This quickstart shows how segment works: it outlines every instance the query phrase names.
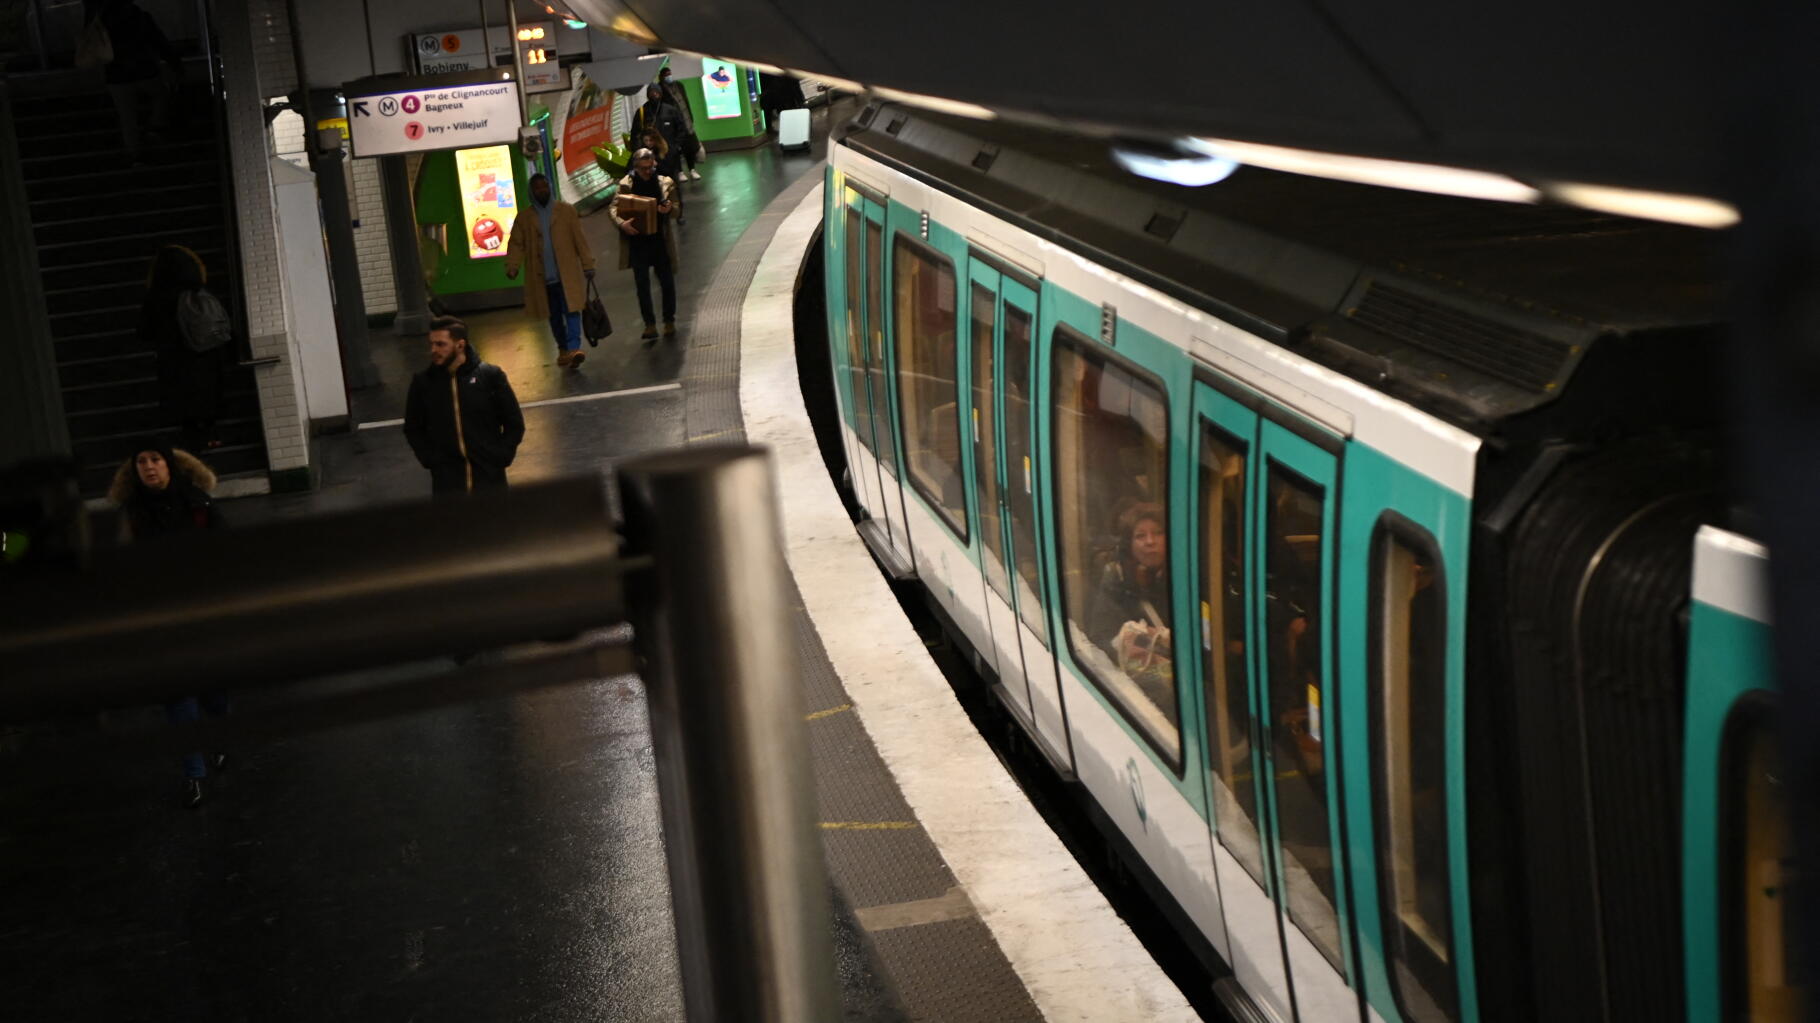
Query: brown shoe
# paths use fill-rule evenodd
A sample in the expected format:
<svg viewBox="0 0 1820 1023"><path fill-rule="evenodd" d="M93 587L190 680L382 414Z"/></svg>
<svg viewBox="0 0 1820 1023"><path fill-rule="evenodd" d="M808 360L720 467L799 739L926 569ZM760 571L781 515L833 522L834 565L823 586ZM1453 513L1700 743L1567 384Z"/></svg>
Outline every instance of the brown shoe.
<svg viewBox="0 0 1820 1023"><path fill-rule="evenodd" d="M569 365L570 369L578 368L586 358L585 352L576 349L571 355L571 359Z"/></svg>
<svg viewBox="0 0 1820 1023"><path fill-rule="evenodd" d="M672 321L666 321L663 325L662 332L664 337L673 337L676 333L676 324Z"/></svg>
<svg viewBox="0 0 1820 1023"><path fill-rule="evenodd" d="M575 353L566 350L559 353L556 363L560 368L569 368L573 361Z"/></svg>

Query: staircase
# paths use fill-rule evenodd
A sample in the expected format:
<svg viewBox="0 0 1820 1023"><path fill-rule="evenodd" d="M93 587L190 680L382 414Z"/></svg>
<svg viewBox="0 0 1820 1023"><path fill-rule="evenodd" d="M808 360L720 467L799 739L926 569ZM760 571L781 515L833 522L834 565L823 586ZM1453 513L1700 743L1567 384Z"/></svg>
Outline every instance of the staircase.
<svg viewBox="0 0 1820 1023"><path fill-rule="evenodd" d="M218 146L210 96L199 87L172 101L172 111L188 110L187 123L145 143L145 166L129 168L110 97L104 90L53 96L15 96L12 107L68 428L86 497L104 493L117 467L148 442L176 442L178 431L159 407L156 353L136 340L135 331L151 258L165 244L191 247L206 264L209 286L235 314L241 339L245 323L233 289L237 287L225 146ZM223 478L265 474L267 462L253 369L235 364L227 374L218 431L224 446L198 454ZM236 351L245 357L244 339Z"/></svg>

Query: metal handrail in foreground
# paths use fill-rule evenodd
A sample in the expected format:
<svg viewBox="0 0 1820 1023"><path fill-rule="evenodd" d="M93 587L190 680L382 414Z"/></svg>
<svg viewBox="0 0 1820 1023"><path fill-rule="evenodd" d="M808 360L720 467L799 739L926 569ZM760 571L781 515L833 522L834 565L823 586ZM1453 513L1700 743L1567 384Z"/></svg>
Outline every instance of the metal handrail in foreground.
<svg viewBox="0 0 1820 1023"><path fill-rule="evenodd" d="M208 725L266 735L345 724L639 668L646 682L687 1011L691 1019L826 1020L837 1010L826 871L816 827L795 641L768 457L760 449L728 446L629 461L618 472L629 521L623 546L599 479L520 486L506 492L165 539L116 550L96 550L80 568L0 571L0 723L163 700L210 689L286 689L287 700L264 721ZM322 694L298 684L325 674L577 635L569 647L407 682L353 679ZM596 633L624 621L629 609L635 627L628 656L625 631Z"/></svg>

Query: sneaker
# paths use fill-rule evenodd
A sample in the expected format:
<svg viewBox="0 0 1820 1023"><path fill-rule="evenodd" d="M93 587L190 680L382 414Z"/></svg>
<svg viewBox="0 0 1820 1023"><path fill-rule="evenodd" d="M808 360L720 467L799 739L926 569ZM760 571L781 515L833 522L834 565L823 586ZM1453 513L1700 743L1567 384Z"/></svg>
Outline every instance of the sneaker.
<svg viewBox="0 0 1820 1023"><path fill-rule="evenodd" d="M653 324L646 324L640 336L644 340L655 340L658 336L657 327Z"/></svg>
<svg viewBox="0 0 1820 1023"><path fill-rule="evenodd" d="M209 762L211 770L217 773L224 772L229 761L228 755L223 752L215 752Z"/></svg>
<svg viewBox="0 0 1820 1023"><path fill-rule="evenodd" d="M183 806L187 809L193 809L199 807L203 801L203 788L201 779L189 778L185 783Z"/></svg>
<svg viewBox="0 0 1820 1023"><path fill-rule="evenodd" d="M697 181L701 181L702 176L699 170L692 170L690 173L690 180Z"/></svg>
<svg viewBox="0 0 1820 1023"><path fill-rule="evenodd" d="M665 338L673 337L676 333L676 324L672 321L666 321L663 326L662 333Z"/></svg>

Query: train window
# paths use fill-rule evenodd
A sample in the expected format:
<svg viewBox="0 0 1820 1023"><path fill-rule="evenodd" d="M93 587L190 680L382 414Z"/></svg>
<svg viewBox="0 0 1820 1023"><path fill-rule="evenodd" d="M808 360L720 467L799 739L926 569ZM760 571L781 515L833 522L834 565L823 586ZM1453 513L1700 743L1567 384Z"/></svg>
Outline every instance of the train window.
<svg viewBox="0 0 1820 1023"><path fill-rule="evenodd" d="M1210 425L1204 425L1200 452L1199 483L1201 529L1199 612L1215 801L1214 818L1219 840L1257 881L1268 890L1261 852L1257 792L1251 758L1252 716L1247 661L1245 604L1247 592L1244 518L1247 461L1244 444Z"/></svg>
<svg viewBox="0 0 1820 1023"><path fill-rule="evenodd" d="M1271 740L1275 762L1272 783L1277 811L1286 898L1290 917L1337 969L1343 969L1336 901L1336 881L1328 812L1329 795L1322 712L1326 691L1322 651L1321 586L1325 570L1323 554L1325 493L1320 488L1272 462L1268 473L1265 529L1266 631Z"/></svg>
<svg viewBox="0 0 1820 1023"><path fill-rule="evenodd" d="M956 317L956 280L952 265L901 235L896 238L894 255L895 337L897 348L898 401L907 479L964 543L968 536L961 456Z"/></svg>
<svg viewBox="0 0 1820 1023"><path fill-rule="evenodd" d="M1032 390L1032 322L1029 314L1007 303L1004 308L1003 360L1006 482L1008 511L1012 528L1012 550L1018 594L1017 607L1021 619L1046 649L1049 642L1045 613L1041 602L1036 537L1032 446L1033 412L1030 397Z"/></svg>
<svg viewBox="0 0 1820 1023"><path fill-rule="evenodd" d="M1444 1023L1458 1018L1455 970L1452 949L1446 792L1445 662L1447 633L1443 581L1438 553L1431 537L1416 526L1381 522L1372 547L1373 616L1370 695L1374 770L1374 815L1378 853L1378 880L1383 932L1392 986L1406 1023Z"/></svg>
<svg viewBox="0 0 1820 1023"><path fill-rule="evenodd" d="M1004 541L1001 528L994 415L993 346L995 295L989 290L975 283L972 287L971 311L973 375L973 440L975 447L976 486L982 545L982 558L988 583L997 594L1009 604L1011 599L1004 559Z"/></svg>
<svg viewBox="0 0 1820 1023"><path fill-rule="evenodd" d="M867 314L870 340L868 369L871 382L870 410L876 446L874 451L888 473L896 477L896 446L889 425L884 343L884 326L885 312L882 299L882 226L868 219L866 226L866 264Z"/></svg>
<svg viewBox="0 0 1820 1023"><path fill-rule="evenodd" d="M845 289L848 338L848 356L855 431L863 445L876 454L872 430L871 404L867 392L867 371L863 336L861 299L863 292L862 260L863 248L862 230L863 216L850 208L845 213L847 256Z"/></svg>
<svg viewBox="0 0 1820 1023"><path fill-rule="evenodd" d="M1058 532L1068 644L1076 662L1174 766L1180 767L1180 729L1174 662L1167 512L1167 404L1160 384L1108 359L1072 332L1058 328L1054 382L1055 455Z"/></svg>
<svg viewBox="0 0 1820 1023"><path fill-rule="evenodd" d="M1796 976L1795 947L1786 921L1792 886L1802 880L1793 874L1787 802L1777 734L1781 724L1767 701L1753 701L1741 706L1727 737L1725 757L1729 803L1727 878L1722 887L1730 962L1726 980L1727 1019L1769 1023L1800 1020L1806 999Z"/></svg>

